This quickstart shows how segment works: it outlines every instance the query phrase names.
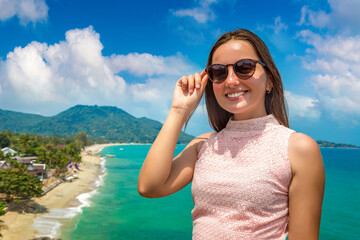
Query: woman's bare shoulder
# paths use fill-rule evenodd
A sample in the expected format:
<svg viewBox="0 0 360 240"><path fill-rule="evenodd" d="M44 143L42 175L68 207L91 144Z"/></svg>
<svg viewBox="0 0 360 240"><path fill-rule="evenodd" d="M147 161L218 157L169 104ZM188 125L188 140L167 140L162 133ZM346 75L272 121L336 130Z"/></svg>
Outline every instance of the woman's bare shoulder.
<svg viewBox="0 0 360 240"><path fill-rule="evenodd" d="M302 133L295 132L290 135L289 144L289 151L295 152L296 153L305 154L309 152L310 150L310 153L314 151L318 151L319 149L319 147L317 143L314 139L307 135Z"/></svg>
<svg viewBox="0 0 360 240"><path fill-rule="evenodd" d="M322 166L323 164L320 150L318 145L316 141L312 138L305 134L301 133L291 133L289 141L289 158L292 169L295 173L299 170L303 170L311 168L318 165Z"/></svg>

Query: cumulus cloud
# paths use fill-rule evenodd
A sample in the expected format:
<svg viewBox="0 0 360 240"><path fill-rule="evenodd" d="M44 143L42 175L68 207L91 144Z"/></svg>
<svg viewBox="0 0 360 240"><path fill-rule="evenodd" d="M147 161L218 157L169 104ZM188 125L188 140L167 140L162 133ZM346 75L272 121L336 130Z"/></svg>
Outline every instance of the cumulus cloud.
<svg viewBox="0 0 360 240"><path fill-rule="evenodd" d="M312 79L312 83L315 89L321 108L331 113L335 119L345 115L352 116L360 116L360 95L358 94L360 90L360 35L347 37L342 35L332 36L328 35L323 37L309 30L304 30L299 33L300 40L312 46L307 50L308 54L304 59L304 67L314 72Z"/></svg>
<svg viewBox="0 0 360 240"><path fill-rule="evenodd" d="M91 26L84 29L74 29L66 32L66 39L50 46L46 43L32 42L24 47L17 47L6 55L6 59L0 62L0 88L2 92L0 96L0 108L51 115L77 104L92 104L118 106L136 116L144 116L163 121L170 106L174 86L182 70L184 75L192 73L195 68L181 53L169 57L157 56L146 53L131 53L127 55L113 55L109 57L102 55L103 46L100 41L100 36ZM121 75L124 70L133 75L146 75L145 83L128 83Z"/></svg>
<svg viewBox="0 0 360 240"><path fill-rule="evenodd" d="M321 112L319 111L317 106L318 102L319 101L315 99L307 96L303 96L287 91L285 91L285 97L288 104L289 112L290 117L300 117L310 119L317 119L321 116Z"/></svg>
<svg viewBox="0 0 360 240"><path fill-rule="evenodd" d="M45 0L0 0L0 20L5 21L15 16L19 18L21 24L26 25L30 22L35 23L40 21L46 21L48 14L48 7L45 2Z"/></svg>
<svg viewBox="0 0 360 240"><path fill-rule="evenodd" d="M216 16L214 12L211 8L210 6L218 1L219 0L202 0L200 1L199 2L199 6L193 8L183 9L178 9L180 10L173 11L173 15L177 17L190 17L197 21L199 23L205 23L208 21L212 21L216 19Z"/></svg>
<svg viewBox="0 0 360 240"><path fill-rule="evenodd" d="M91 27L84 29L77 29L71 30L66 33L66 40L50 46L45 43L33 42L24 47L16 47L13 52L8 53L6 59L2 64L2 81L1 85L7 86L0 98L3 106L14 104L32 108L36 104L50 106L53 104L70 105L74 102L85 103L95 95L100 95L105 99L115 93L121 95L125 93L126 82L122 78L113 74L110 69L105 63L104 58L101 53L103 47L99 40L99 35ZM15 99L10 101L7 99Z"/></svg>

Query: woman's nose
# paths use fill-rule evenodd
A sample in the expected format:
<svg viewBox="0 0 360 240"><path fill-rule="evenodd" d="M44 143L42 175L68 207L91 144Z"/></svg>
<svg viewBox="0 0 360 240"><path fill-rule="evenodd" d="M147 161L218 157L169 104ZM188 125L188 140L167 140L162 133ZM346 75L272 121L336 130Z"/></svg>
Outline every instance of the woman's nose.
<svg viewBox="0 0 360 240"><path fill-rule="evenodd" d="M239 79L235 73L233 67L234 66L228 66L228 75L225 81L227 86L229 86L230 87L239 85Z"/></svg>

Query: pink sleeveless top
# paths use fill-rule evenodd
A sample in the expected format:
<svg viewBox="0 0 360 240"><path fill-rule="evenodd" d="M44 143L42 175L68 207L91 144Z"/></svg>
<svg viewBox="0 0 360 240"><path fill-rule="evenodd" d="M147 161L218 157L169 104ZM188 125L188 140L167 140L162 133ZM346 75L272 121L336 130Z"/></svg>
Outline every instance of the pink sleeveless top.
<svg viewBox="0 0 360 240"><path fill-rule="evenodd" d="M195 166L192 184L192 193L195 206L191 213L193 217L193 239L285 239L287 235L288 215L288 191L291 178L291 170L288 158L288 138L294 131L279 124L272 114L267 116L248 120L236 121L230 120L223 130L214 134L205 142L200 150Z"/></svg>

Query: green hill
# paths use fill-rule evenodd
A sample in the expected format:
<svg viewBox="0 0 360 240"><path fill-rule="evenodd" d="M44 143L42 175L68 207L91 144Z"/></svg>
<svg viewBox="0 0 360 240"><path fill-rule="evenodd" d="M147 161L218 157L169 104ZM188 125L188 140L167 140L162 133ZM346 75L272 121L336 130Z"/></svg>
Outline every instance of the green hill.
<svg viewBox="0 0 360 240"><path fill-rule="evenodd" d="M38 123L43 121L48 118L40 115L23 113L4 110L0 110L0 130L7 130L9 129L14 132L24 132L30 127Z"/></svg>
<svg viewBox="0 0 360 240"><path fill-rule="evenodd" d="M322 140L318 140L317 142L319 146L319 147L326 148L354 148L358 149L360 148L359 146L351 145L352 144L338 143L330 142Z"/></svg>
<svg viewBox="0 0 360 240"><path fill-rule="evenodd" d="M0 110L0 130L10 130L14 132L39 134L49 136L55 135L61 137L70 136L74 136L79 132L86 132L89 138L95 138L123 142L131 142L152 143L155 139L162 126L161 123L144 117L137 118L116 107L104 106L95 106L77 105L69 109L51 117ZM192 140L192 136L182 133L177 143L186 143Z"/></svg>

